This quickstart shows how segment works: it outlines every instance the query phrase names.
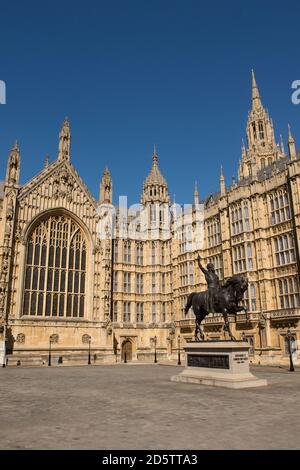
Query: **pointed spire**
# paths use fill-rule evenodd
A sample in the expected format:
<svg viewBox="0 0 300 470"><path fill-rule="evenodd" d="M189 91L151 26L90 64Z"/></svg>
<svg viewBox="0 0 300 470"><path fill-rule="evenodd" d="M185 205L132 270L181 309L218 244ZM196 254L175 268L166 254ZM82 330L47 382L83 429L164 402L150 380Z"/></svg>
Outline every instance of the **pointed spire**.
<svg viewBox="0 0 300 470"><path fill-rule="evenodd" d="M241 150L242 162L245 158L246 160L247 154L246 149L243 137L242 139L242 143Z"/></svg>
<svg viewBox="0 0 300 470"><path fill-rule="evenodd" d="M168 203L169 205L170 200L168 190L168 186L166 181L160 170L158 163L158 159L156 145L154 145L152 157L152 164L151 169L149 173L144 182L142 195L141 196L141 203L144 205L148 203L158 202L161 203Z"/></svg>
<svg viewBox="0 0 300 470"><path fill-rule="evenodd" d="M58 160L70 160L70 144L71 140L70 125L67 117L66 117L63 123L59 136Z"/></svg>
<svg viewBox="0 0 300 470"><path fill-rule="evenodd" d="M225 179L223 172L223 167L221 164L220 171L220 190L221 196L224 196L226 194Z"/></svg>
<svg viewBox="0 0 300 470"><path fill-rule="evenodd" d="M291 127L289 123L288 125L288 140L290 141L294 141L294 139L291 132Z"/></svg>
<svg viewBox="0 0 300 470"><path fill-rule="evenodd" d="M49 157L48 153L45 157L44 167L47 168L49 165Z"/></svg>
<svg viewBox="0 0 300 470"><path fill-rule="evenodd" d="M18 184L19 180L20 168L20 151L19 146L17 141L16 140L9 154L6 176L6 182L10 184Z"/></svg>
<svg viewBox="0 0 300 470"><path fill-rule="evenodd" d="M283 156L285 153L284 144L282 134L280 134L280 150Z"/></svg>
<svg viewBox="0 0 300 470"><path fill-rule="evenodd" d="M243 180L243 164L241 159L239 160L238 169L238 180L239 182L242 178Z"/></svg>
<svg viewBox="0 0 300 470"><path fill-rule="evenodd" d="M106 165L103 172L103 176L102 177L106 176L110 177L110 172L108 168L108 165Z"/></svg>
<svg viewBox="0 0 300 470"><path fill-rule="evenodd" d="M288 126L288 148L289 152L290 160L296 160L297 156L296 155L296 150L295 141L293 137L291 131L291 127L289 123Z"/></svg>
<svg viewBox="0 0 300 470"><path fill-rule="evenodd" d="M252 68L252 109L262 107L262 105L259 92L256 81L254 70Z"/></svg>
<svg viewBox="0 0 300 470"><path fill-rule="evenodd" d="M194 197L194 204L197 205L199 204L199 195L197 181L195 181Z"/></svg>
<svg viewBox="0 0 300 470"><path fill-rule="evenodd" d="M153 153L152 160L153 158L153 164L157 164L158 162L158 158L156 144L154 144Z"/></svg>

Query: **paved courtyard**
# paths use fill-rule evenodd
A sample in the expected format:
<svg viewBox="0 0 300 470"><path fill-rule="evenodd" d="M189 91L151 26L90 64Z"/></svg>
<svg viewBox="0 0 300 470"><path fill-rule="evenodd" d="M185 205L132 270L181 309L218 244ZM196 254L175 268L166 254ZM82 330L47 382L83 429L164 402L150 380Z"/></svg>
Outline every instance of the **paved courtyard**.
<svg viewBox="0 0 300 470"><path fill-rule="evenodd" d="M12 368L0 369L0 443L1 449L183 449L291 449L300 448L300 369L291 374L284 369L255 367L252 371L259 377L266 377L270 386L254 389L234 390L171 382L169 378L183 368L173 366L121 364L108 366L33 368Z"/></svg>

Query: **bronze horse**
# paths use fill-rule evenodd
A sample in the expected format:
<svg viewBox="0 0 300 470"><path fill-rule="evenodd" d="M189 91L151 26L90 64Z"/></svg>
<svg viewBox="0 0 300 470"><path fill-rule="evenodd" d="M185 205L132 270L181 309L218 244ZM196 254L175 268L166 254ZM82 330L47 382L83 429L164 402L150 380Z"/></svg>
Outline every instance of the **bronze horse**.
<svg viewBox="0 0 300 470"><path fill-rule="evenodd" d="M222 313L225 323L224 330L228 332L231 340L236 340L230 329L228 318L229 314L236 314L236 313L244 310L246 315L246 320L248 324L249 322L248 310L246 305L239 305L243 298L243 294L247 290L248 284L248 280L241 276L236 276L229 277L227 280L214 296L213 303L214 311L217 312ZM208 309L208 291L190 293L185 308L185 316L191 307L193 307L193 311L196 317L195 340L204 340L204 334L201 328L201 323L206 316L210 313Z"/></svg>

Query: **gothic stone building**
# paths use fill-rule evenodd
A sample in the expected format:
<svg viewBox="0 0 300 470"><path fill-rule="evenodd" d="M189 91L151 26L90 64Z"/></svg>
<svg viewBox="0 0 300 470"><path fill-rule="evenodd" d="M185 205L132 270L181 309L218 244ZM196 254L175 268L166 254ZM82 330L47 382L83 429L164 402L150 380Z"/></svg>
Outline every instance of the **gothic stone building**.
<svg viewBox="0 0 300 470"><path fill-rule="evenodd" d="M70 162L70 125L65 121L59 136L58 158L50 164L46 161L44 169L25 185L19 185L20 153L17 143L12 149L9 156L5 181L1 184L0 227L0 312L1 334L7 340L8 364L47 363L50 347L53 361L63 363L78 361L85 362L89 351L91 362L115 361L123 358L153 361L155 348L159 359L175 357L180 337L180 345L193 336L194 322L192 313L185 319L183 310L188 293L206 289L204 277L198 268L196 260L199 252L204 262L213 262L221 280L235 274L245 274L250 282L246 296L251 323L247 325L243 311L231 320L232 329L237 338L246 337L250 343L253 362L278 363L287 359L286 334L289 329L294 338L293 349L300 337L299 269L300 209L300 157L289 127L287 153L281 140L276 143L272 121L262 104L253 73L252 78L252 105L247 124L247 147L243 145L237 180L226 187L222 171L220 178L220 191L204 199L203 243L192 249L184 225L179 236L174 237L174 218L168 235L163 231L160 207L171 207L167 183L160 171L155 150L151 170L143 185L141 204L155 229L151 237L133 237L100 239L97 228L100 220L99 203L112 205L112 181L109 171L105 169L100 186L100 201L94 199ZM224 338L222 315L210 314L204 322L204 331L208 338ZM190 216L192 232L199 229L195 219L200 198L196 187ZM116 220L122 219L120 208L116 208ZM128 225L131 216L124 223Z"/></svg>

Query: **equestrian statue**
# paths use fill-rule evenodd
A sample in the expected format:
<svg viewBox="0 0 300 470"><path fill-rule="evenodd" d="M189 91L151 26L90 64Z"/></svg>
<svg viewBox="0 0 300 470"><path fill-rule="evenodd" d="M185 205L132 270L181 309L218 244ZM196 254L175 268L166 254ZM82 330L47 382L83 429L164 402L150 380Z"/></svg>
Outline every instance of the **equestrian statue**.
<svg viewBox="0 0 300 470"><path fill-rule="evenodd" d="M195 317L195 340L204 340L204 334L201 328L201 323L208 314L217 312L222 313L224 320L224 331L227 331L231 340L236 340L230 329L228 314L236 314L241 311L245 311L247 324L249 321L248 310L246 304L241 304L244 293L247 289L248 285L248 279L242 276L235 275L227 279L222 285L212 263L208 263L206 270L202 265L200 255L197 259L200 270L204 273L208 290L201 292L196 292L192 293L188 296L187 303L185 307L185 316L192 306Z"/></svg>

